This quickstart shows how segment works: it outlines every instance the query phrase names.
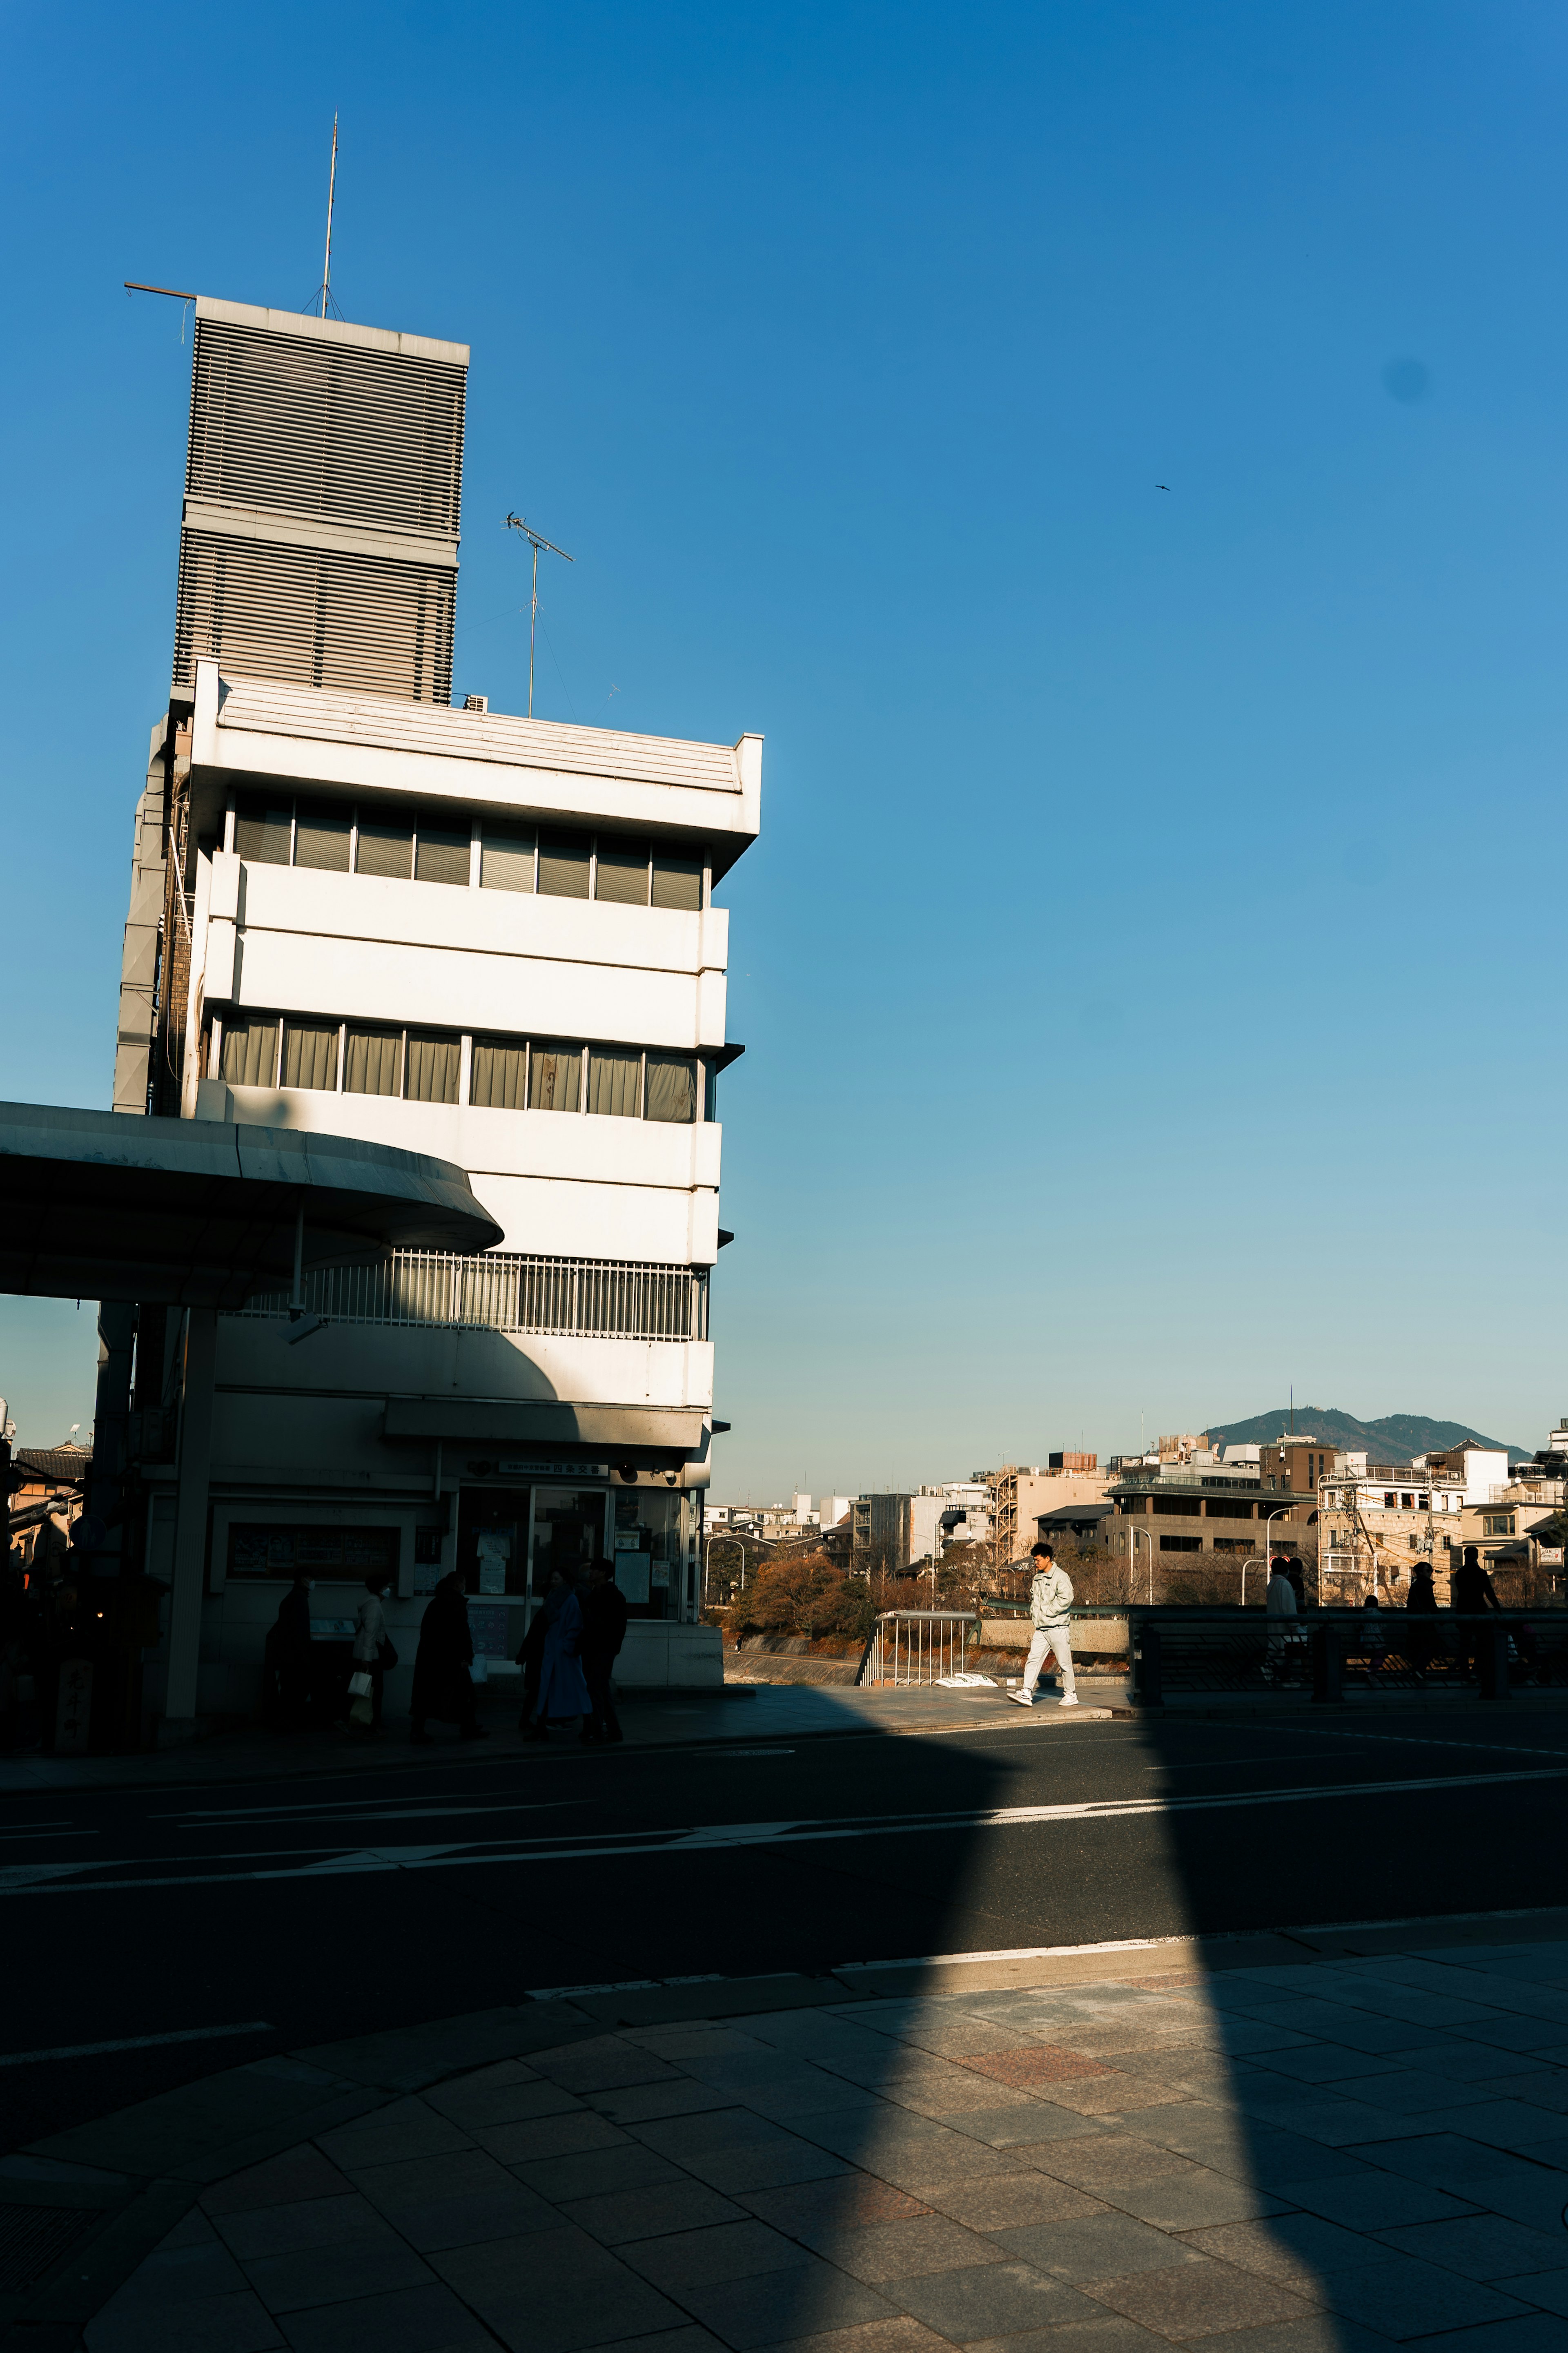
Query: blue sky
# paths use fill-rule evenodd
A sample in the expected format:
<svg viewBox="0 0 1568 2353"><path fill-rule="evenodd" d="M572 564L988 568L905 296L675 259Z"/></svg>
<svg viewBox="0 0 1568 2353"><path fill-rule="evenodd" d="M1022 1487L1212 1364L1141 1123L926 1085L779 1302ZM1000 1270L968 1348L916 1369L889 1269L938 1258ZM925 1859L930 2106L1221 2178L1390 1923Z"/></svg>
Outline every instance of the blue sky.
<svg viewBox="0 0 1568 2353"><path fill-rule="evenodd" d="M1565 27L1544 5L926 6L81 6L57 0L5 20L12 564L0 577L9 696L4 1092L16 1099L107 1103L132 808L169 657L189 353L177 305L124 296L124 277L299 308L318 282L330 119L343 116L334 288L345 316L472 343L458 684L519 710L527 693L517 506L579 559L549 577L538 708L552 716L716 739L765 733L764 837L734 874L731 1031L749 1050L723 1083L726 1250L715 1283L723 1498L942 1479L1066 1444L1106 1451L1299 1397L1363 1414L1429 1411L1533 1445L1561 1408L1563 1109L1553 1080L1564 840ZM89 1309L3 1301L0 1379L27 1441L91 1415Z"/></svg>

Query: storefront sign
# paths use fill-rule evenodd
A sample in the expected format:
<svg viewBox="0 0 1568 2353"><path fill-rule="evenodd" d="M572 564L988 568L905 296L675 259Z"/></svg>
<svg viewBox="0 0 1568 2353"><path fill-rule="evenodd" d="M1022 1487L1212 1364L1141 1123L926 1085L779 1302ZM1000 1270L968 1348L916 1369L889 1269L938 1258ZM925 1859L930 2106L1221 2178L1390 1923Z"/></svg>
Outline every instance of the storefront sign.
<svg viewBox="0 0 1568 2353"><path fill-rule="evenodd" d="M524 1459L506 1459L496 1465L500 1474L510 1477L529 1478L539 1476L604 1479L608 1477L608 1464Z"/></svg>

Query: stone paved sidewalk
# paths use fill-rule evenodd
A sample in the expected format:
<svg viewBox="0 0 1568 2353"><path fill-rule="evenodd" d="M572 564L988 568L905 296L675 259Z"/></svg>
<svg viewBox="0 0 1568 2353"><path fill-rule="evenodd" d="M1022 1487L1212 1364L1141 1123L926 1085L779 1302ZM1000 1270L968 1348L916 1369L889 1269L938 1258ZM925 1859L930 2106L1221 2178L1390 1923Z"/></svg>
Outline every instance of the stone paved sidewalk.
<svg viewBox="0 0 1568 2353"><path fill-rule="evenodd" d="M1084 1979L1086 1966L1147 1971L1159 1954L1079 1963L1076 1982L973 1968L896 1998L837 2000L738 2016L658 2022L654 1997L613 2032L579 2015L574 2041L452 2075L216 2182L86 2327L87 2353L477 2353L500 2345L519 2353L744 2353L786 2346L797 2353L1149 2353L1172 2344L1237 2353L1564 2353L1568 2332L1568 1943L1456 1944L1425 1949Z"/></svg>

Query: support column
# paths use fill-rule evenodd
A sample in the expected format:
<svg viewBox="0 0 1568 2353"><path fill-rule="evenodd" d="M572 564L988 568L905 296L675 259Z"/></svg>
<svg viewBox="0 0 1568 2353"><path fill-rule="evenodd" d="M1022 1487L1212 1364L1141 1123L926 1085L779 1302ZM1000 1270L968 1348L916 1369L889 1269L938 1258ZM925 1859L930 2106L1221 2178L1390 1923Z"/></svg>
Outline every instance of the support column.
<svg viewBox="0 0 1568 2353"><path fill-rule="evenodd" d="M164 1711L166 1719L181 1721L195 1716L205 1572L217 1318L215 1309L191 1308L186 1314L180 1421L177 1499L169 1629L168 1678Z"/></svg>

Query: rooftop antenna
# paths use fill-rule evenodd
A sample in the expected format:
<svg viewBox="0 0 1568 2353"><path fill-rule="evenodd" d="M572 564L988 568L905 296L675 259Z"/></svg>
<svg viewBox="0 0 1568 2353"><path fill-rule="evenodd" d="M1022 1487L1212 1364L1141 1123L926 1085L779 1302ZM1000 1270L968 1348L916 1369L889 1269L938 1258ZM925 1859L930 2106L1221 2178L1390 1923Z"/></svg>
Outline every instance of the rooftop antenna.
<svg viewBox="0 0 1568 2353"><path fill-rule="evenodd" d="M526 520L509 512L506 521L508 527L518 529L530 543L532 550L528 717L531 718L533 703L535 640L539 601L537 593L538 558L542 549L556 554L571 564L574 559L526 523Z"/></svg>
<svg viewBox="0 0 1568 2353"><path fill-rule="evenodd" d="M326 320L331 299L330 285L332 227L335 199L335 173L338 146L339 116L335 110L334 114L329 179L329 195L323 279L316 299L319 302L321 319Z"/></svg>

